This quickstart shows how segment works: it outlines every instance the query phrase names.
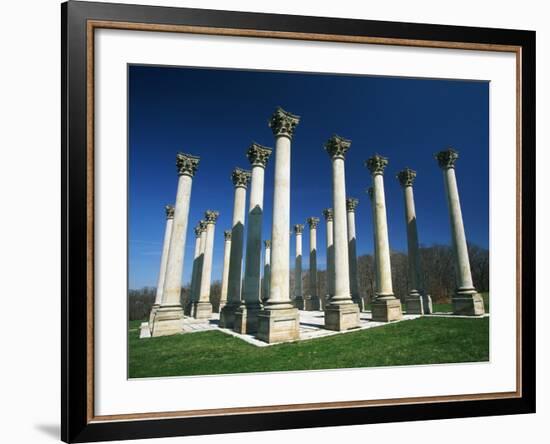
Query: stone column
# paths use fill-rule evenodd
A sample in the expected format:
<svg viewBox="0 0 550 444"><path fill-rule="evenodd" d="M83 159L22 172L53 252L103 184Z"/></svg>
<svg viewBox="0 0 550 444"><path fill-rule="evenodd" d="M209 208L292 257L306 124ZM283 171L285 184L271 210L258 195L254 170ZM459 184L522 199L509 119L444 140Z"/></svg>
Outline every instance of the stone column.
<svg viewBox="0 0 550 444"><path fill-rule="evenodd" d="M248 217L245 267L242 302L235 314L234 331L241 333L253 333L257 331L258 320L257 316L261 308L261 262L264 182L264 175L268 160L272 152L271 148L265 147L253 142L246 153L252 167Z"/></svg>
<svg viewBox="0 0 550 444"><path fill-rule="evenodd" d="M241 300L242 261L243 249L244 225L245 216L246 190L251 176L250 172L236 167L232 174L232 179L235 189L232 230L232 238L230 254L227 303L220 312L220 318L219 325L223 328L233 328L235 317L235 311L240 307Z"/></svg>
<svg viewBox="0 0 550 444"><path fill-rule="evenodd" d="M325 148L331 158L332 168L333 202L334 260L335 268L334 291L329 303L325 308L325 329L341 331L359 326L359 308L351 298L349 278L349 260L346 209L345 167L344 163L345 155L351 145L351 141L335 135L325 143Z"/></svg>
<svg viewBox="0 0 550 444"><path fill-rule="evenodd" d="M334 294L335 288L335 281L334 283L335 275L334 252L334 240L333 217L333 212L332 208L328 208L322 211L326 221L327 239L327 250L326 254L327 260L327 293L324 308L329 303L331 298Z"/></svg>
<svg viewBox="0 0 550 444"><path fill-rule="evenodd" d="M262 302L265 303L269 296L270 271L271 247L271 240L265 240L264 243L265 247L264 254L264 270L262 292Z"/></svg>
<svg viewBox="0 0 550 444"><path fill-rule="evenodd" d="M224 241L225 239L224 248L224 256L222 276L221 292L220 299L220 303L218 309L219 313L227 303L228 279L229 273L230 249L231 249L231 230L225 230L224 233Z"/></svg>
<svg viewBox="0 0 550 444"><path fill-rule="evenodd" d="M168 257L168 253L173 223L174 213L174 207L171 205L166 205L165 209L166 217L165 231L163 241L163 246L161 254L161 258L159 274L154 304L151 310L149 320L149 328L151 331L156 312L160 306L162 301L162 296L166 271L166 265Z"/></svg>
<svg viewBox="0 0 550 444"><path fill-rule="evenodd" d="M200 282L200 271L202 270L201 263L204 250L206 231L206 225L205 221L201 220L194 229L196 238L195 243L194 257L192 271L189 293L189 297L185 307L185 316L192 316L193 303L196 299L197 291L197 281Z"/></svg>
<svg viewBox="0 0 550 444"><path fill-rule="evenodd" d="M176 159L177 170L179 175L171 239L170 243L161 305L156 313L152 332L152 336L159 336L175 334L182 331L182 319L184 314L180 299L181 293L185 246L192 184L192 180L198 168L199 158L188 154L178 153Z"/></svg>
<svg viewBox="0 0 550 444"><path fill-rule="evenodd" d="M304 227L303 223L294 225L294 230L296 238L295 259L295 275L294 298L294 303L296 307L300 310L304 309L303 287L302 280L302 236Z"/></svg>
<svg viewBox="0 0 550 444"><path fill-rule="evenodd" d="M309 226L310 251L309 258L309 296L306 300L306 309L309 311L317 311L321 309L321 304L318 292L317 258L317 227L320 219L316 217L311 217L306 220Z"/></svg>
<svg viewBox="0 0 550 444"><path fill-rule="evenodd" d="M376 155L366 161L365 164L371 173L373 182L373 198L374 224L375 250L375 265L377 286L375 299L372 304L372 321L386 322L402 319L402 310L400 300L395 297L393 293L391 270L389 238L388 234L383 175L384 171L389 161L384 157Z"/></svg>
<svg viewBox="0 0 550 444"><path fill-rule="evenodd" d="M357 255L355 219L355 210L358 204L358 199L354 198L346 198L347 219L348 239L349 265L350 283L350 288L352 299L358 306L360 311L364 311L364 303L362 298L360 295L358 286L357 261Z"/></svg>
<svg viewBox="0 0 550 444"><path fill-rule="evenodd" d="M376 288L379 288L378 272L377 274L376 270L376 259L377 255L376 250L376 231L375 226L376 214L374 202L374 189L371 185L366 191L369 197L369 200L371 204L372 213L373 229L373 264L374 274L375 286L372 297L370 303L374 302L376 295Z"/></svg>
<svg viewBox="0 0 550 444"><path fill-rule="evenodd" d="M291 142L295 128L299 122L300 118L278 107L269 121L269 125L275 137L275 161L273 207L271 266L270 292L264 308L259 315L259 322L257 336L260 340L270 343L299 339L299 316L298 311L291 302L289 292L289 259L290 241L289 237L290 219L290 178Z"/></svg>
<svg viewBox="0 0 550 444"><path fill-rule="evenodd" d="M455 173L455 163L458 158L458 152L452 149L444 150L435 155L440 167L443 171L446 195L449 209L453 249L455 258L455 270L457 287L453 296L453 312L456 314L477 316L485 313L483 299L474 287L471 272L466 239L456 178Z"/></svg>
<svg viewBox="0 0 550 444"><path fill-rule="evenodd" d="M203 255L202 268L198 297L194 302L193 312L193 316L198 319L209 319L212 314L212 305L210 301L211 281L214 239L215 233L215 223L220 214L216 211L208 210L205 212L206 232L206 238L205 247Z"/></svg>
<svg viewBox="0 0 550 444"><path fill-rule="evenodd" d="M431 297L425 292L421 267L415 207L413 191L413 184L416 177L416 172L409 168L405 168L396 175L404 192L405 217L407 232L408 258L408 276L409 292L405 301L405 305L407 313L412 314L428 314L432 312L432 308Z"/></svg>

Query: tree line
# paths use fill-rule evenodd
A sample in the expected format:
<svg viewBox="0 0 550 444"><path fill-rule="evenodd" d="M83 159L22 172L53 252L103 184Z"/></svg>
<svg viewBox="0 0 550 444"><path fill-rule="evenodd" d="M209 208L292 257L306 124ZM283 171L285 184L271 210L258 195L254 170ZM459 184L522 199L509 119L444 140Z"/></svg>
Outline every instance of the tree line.
<svg viewBox="0 0 550 444"><path fill-rule="evenodd" d="M428 247L420 247L420 253L426 291L430 294L434 303L448 303L455 288L454 261L452 247L445 245L433 245ZM474 244L468 244L468 249L473 281L478 291L483 292L489 291L489 251ZM129 320L141 320L147 318L155 299L156 287L144 287L142 288L129 290L128 307ZM374 259L372 255L363 255L358 257L358 274L360 295L368 303L372 300L375 292L375 282ZM400 299L404 299L408 291L407 254L397 251L391 251L392 278L394 294ZM327 294L327 275L326 270L318 270L317 277L317 286L320 298L325 299ZM212 282L210 300L215 310L219 307L221 292L221 281ZM310 293L309 288L309 274L307 268L302 272L303 280L303 295L307 297ZM190 288L189 284L182 287L181 300L183 307L189 299ZM293 298L294 280L294 269L290 273L290 293Z"/></svg>

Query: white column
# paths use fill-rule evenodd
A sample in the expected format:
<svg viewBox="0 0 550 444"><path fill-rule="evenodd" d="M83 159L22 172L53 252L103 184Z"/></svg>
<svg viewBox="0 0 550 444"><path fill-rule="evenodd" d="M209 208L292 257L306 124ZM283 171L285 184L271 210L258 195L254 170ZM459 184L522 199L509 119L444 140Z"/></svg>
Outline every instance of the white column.
<svg viewBox="0 0 550 444"><path fill-rule="evenodd" d="M174 207L170 204L165 206L166 219L165 230L161 255L160 267L154 304L151 310L149 320L149 327L151 330L153 320L157 310L159 308L162 301L162 296L166 271L166 265L168 257L168 253L173 222L174 214Z"/></svg>
<svg viewBox="0 0 550 444"><path fill-rule="evenodd" d="M268 300L269 294L270 272L271 247L271 240L265 240L264 243L265 248L264 251L264 270L262 292L262 303Z"/></svg>
<svg viewBox="0 0 550 444"><path fill-rule="evenodd" d="M196 293L198 271L201 258L201 247L204 243L204 235L200 236L206 230L206 226L205 222L201 220L194 229L195 237L195 244L193 264L192 269L191 280L188 300L185 309L185 315L190 316L192 313L193 303Z"/></svg>
<svg viewBox="0 0 550 444"><path fill-rule="evenodd" d="M261 264L263 208L265 167L273 150L253 142L246 153L252 167L248 217L245 267L242 302L236 314L234 329L240 333L253 333L257 331L257 315L261 307L260 285L261 281Z"/></svg>
<svg viewBox="0 0 550 444"><path fill-rule="evenodd" d="M405 213L405 218L407 233L408 257L408 276L409 292L406 301L406 312L420 314L431 313L431 297L425 293L421 268L416 216L413 189L413 184L417 173L408 167L398 173L397 177L403 190Z"/></svg>
<svg viewBox="0 0 550 444"><path fill-rule="evenodd" d="M335 275L334 252L334 239L333 216L333 212L332 208L328 208L322 211L326 221L326 240L327 250L326 254L327 260L327 267L326 271L327 275L327 292L325 306L329 303L331 298L334 294L335 289L334 282Z"/></svg>
<svg viewBox="0 0 550 444"><path fill-rule="evenodd" d="M230 252L231 246L231 230L225 230L224 233L224 255L222 277L221 292L220 299L220 303L218 311L221 311L227 302L228 281L229 271Z"/></svg>
<svg viewBox="0 0 550 444"><path fill-rule="evenodd" d="M217 211L208 210L205 212L206 234L205 246L203 256L201 277L200 281L198 298L195 303L193 313L194 317L198 319L207 319L211 317L212 311L212 305L210 301L211 281L214 239L215 233L215 224L219 214Z"/></svg>
<svg viewBox="0 0 550 444"><path fill-rule="evenodd" d="M317 227L320 219L316 217L311 217L306 220L309 226L310 251L309 258L309 297L306 302L307 310L317 311L321 309L320 299L318 293L317 257Z"/></svg>
<svg viewBox="0 0 550 444"><path fill-rule="evenodd" d="M220 326L224 328L233 328L235 312L240 305L241 297L242 259L245 215L246 191L251 176L250 172L237 167L232 174L232 181L235 188L232 229L232 238L230 254L228 285L228 298L227 303L220 313Z"/></svg>
<svg viewBox="0 0 550 444"><path fill-rule="evenodd" d="M154 336L174 334L182 331L181 319L184 315L180 300L181 292L185 246L192 184L192 179L197 170L199 158L188 154L177 153L176 163L179 177L174 213L174 218L170 243L161 306L156 313L152 334Z"/></svg>
<svg viewBox="0 0 550 444"><path fill-rule="evenodd" d="M484 310L483 299L477 292L473 284L468 253L466 238L455 172L455 163L458 158L458 152L452 149L439 152L436 156L440 167L443 171L446 195L448 204L450 219L453 249L455 258L455 266L457 287L453 299L453 310L456 314L477 315L484 315Z"/></svg>
<svg viewBox="0 0 550 444"><path fill-rule="evenodd" d="M349 279L349 262L346 205L345 167L344 163L345 155L351 145L351 141L335 135L325 143L325 148L329 155L332 163L334 238L334 252L335 274L334 294L325 310L325 328L339 331L357 327L359 323L359 308L351 299Z"/></svg>
<svg viewBox="0 0 550 444"><path fill-rule="evenodd" d="M294 225L295 239L296 244L295 247L295 271L294 294L294 300L295 306L299 309L303 309L303 302L304 304L303 295L302 272L302 236L304 227L303 223Z"/></svg>
<svg viewBox="0 0 550 444"><path fill-rule="evenodd" d="M375 234L375 263L377 278L377 283L376 298L372 306L373 320L384 322L401 319L402 317L401 302L393 295L389 241L383 177L384 170L388 163L388 159L379 155L375 155L366 161L366 166L371 172L373 183L374 230Z"/></svg>
<svg viewBox="0 0 550 444"><path fill-rule="evenodd" d="M271 265L270 293L264 309L260 315L258 332L257 337L267 342L276 342L299 338L299 326L298 311L291 302L289 292L289 265L290 241L289 237L290 221L290 176L291 154L291 140L296 126L299 122L299 117L278 108L272 116L269 123L275 137L275 161L273 207ZM279 318L285 322L275 322Z"/></svg>
<svg viewBox="0 0 550 444"><path fill-rule="evenodd" d="M359 202L357 198L346 198L347 219L348 239L349 265L350 288L352 299L358 306L361 312L364 308L363 298L360 295L358 286L357 261L357 249L355 217L355 211Z"/></svg>

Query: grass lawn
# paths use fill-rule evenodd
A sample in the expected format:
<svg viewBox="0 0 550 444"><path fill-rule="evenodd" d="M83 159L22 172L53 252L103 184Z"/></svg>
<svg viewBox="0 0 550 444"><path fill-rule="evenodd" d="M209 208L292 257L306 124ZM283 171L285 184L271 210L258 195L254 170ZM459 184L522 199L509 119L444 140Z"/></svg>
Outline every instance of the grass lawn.
<svg viewBox="0 0 550 444"><path fill-rule="evenodd" d="M295 343L280 344L268 347L257 347L218 331L211 331L139 340L139 326L142 321L130 322L129 339L129 378L195 375L342 368L489 361L489 318L474 319L456 318L436 318L424 317L370 329Z"/></svg>

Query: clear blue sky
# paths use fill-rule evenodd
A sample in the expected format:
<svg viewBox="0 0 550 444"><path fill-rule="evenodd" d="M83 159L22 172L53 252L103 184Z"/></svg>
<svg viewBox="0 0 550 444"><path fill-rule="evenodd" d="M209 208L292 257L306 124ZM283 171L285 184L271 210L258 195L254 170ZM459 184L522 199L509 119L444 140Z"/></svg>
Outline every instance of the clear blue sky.
<svg viewBox="0 0 550 444"><path fill-rule="evenodd" d="M220 211L215 233L213 279L222 279L223 231L231 227L233 199L232 171L235 166L250 168L245 153L252 140L273 148L274 140L267 122L277 105L302 117L292 143L291 190L291 224L304 223L308 216L321 218L318 231L318 265L324 270L326 233L322 209L331 206L331 163L322 145L334 133L353 140L346 159L347 195L360 199L356 215L358 255L373 252L371 209L365 189L371 185L371 177L362 162L375 153L389 157L389 163L384 177L391 249L406 251L406 234L402 191L395 176L400 169L408 167L418 171L414 189L420 242L425 245L450 243L450 231L442 173L433 157L434 153L451 145L460 152L456 170L468 241L488 248L489 238L489 86L487 82L336 75L141 66L129 66L129 287L156 286L165 224L164 206L174 202L177 182L175 155L179 151L200 155L201 160L193 185L184 267L184 283L189 282L194 248L193 228L207 208ZM272 211L274 155L266 168L263 239L270 238ZM304 269L308 266L309 239L306 231L304 237ZM291 256L294 257L294 237L291 237Z"/></svg>

